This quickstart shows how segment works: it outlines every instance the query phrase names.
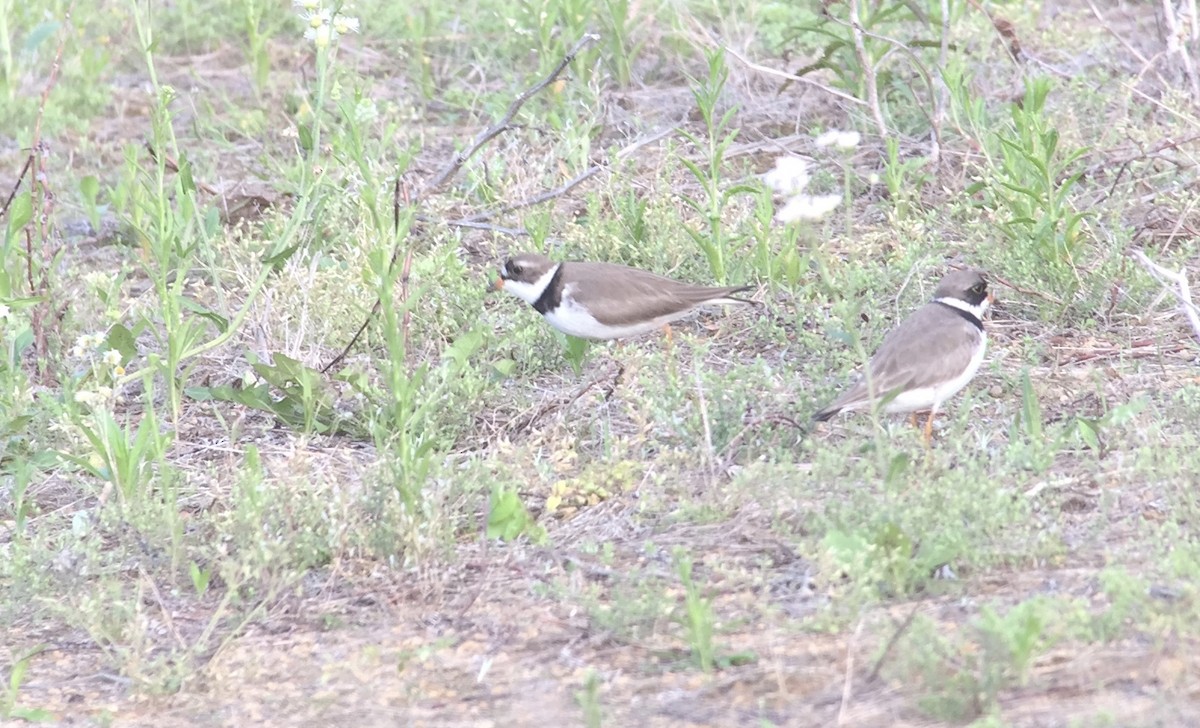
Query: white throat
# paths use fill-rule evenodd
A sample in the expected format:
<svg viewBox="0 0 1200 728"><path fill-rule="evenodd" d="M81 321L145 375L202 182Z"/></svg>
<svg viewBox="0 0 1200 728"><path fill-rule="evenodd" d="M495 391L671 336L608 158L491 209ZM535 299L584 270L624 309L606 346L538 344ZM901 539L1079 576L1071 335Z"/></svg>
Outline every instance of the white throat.
<svg viewBox="0 0 1200 728"><path fill-rule="evenodd" d="M990 305L990 301L986 298L977 305L973 305L963 300L951 297L942 297L935 299L935 302L950 306L959 310L969 313L982 323L984 314Z"/></svg>
<svg viewBox="0 0 1200 728"><path fill-rule="evenodd" d="M504 279L503 288L532 306L542 295L562 264L560 263L553 266L535 281L531 283L522 281Z"/></svg>

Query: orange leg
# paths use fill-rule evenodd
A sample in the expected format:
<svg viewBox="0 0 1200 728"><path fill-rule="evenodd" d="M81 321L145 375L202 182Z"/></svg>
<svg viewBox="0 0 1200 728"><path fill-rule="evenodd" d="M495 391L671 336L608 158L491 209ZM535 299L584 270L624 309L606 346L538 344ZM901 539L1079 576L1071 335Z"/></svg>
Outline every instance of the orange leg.
<svg viewBox="0 0 1200 728"><path fill-rule="evenodd" d="M934 418L934 411L931 409L928 416L924 431L925 444L928 449L930 447L932 435L932 426Z"/></svg>

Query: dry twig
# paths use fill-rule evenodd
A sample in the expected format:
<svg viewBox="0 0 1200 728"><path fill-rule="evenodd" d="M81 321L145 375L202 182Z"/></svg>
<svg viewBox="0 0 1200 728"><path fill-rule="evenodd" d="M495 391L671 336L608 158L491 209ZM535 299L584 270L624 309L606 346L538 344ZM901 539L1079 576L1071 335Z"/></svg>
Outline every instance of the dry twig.
<svg viewBox="0 0 1200 728"><path fill-rule="evenodd" d="M4 203L0 208L0 219L3 218L16 195L25 177L29 172L33 164L34 158L32 152L27 158L9 194Z"/></svg>
<svg viewBox="0 0 1200 728"><path fill-rule="evenodd" d="M60 33L59 41L47 82L42 92L31 141L31 157L33 169L31 173L31 203L35 202L34 211L40 245L42 265L38 285L33 278L33 249L30 231L26 228L27 259L29 278L30 295L35 296L47 294L50 283L50 270L57 251L50 249L48 224L52 221L51 211L55 197L48 184L49 176L46 166L47 145L42 142L42 126L46 107L51 92L57 82L66 41L72 32L71 19L74 5L73 1L66 9ZM33 309L30 322L34 335L34 347L40 363L46 361L47 337L45 323L55 303L52 296L46 295L46 300Z"/></svg>
<svg viewBox="0 0 1200 728"><path fill-rule="evenodd" d="M599 35L590 33L584 35L549 74L536 84L520 93L513 101L501 119L481 132L469 146L455 155L437 174L427 182L413 199L415 204L443 185L479 150L498 135L513 128L512 122L516 115L528 100L554 82L565 69L586 46L599 40Z"/></svg>
<svg viewBox="0 0 1200 728"><path fill-rule="evenodd" d="M611 397L624 373L624 365L619 361L614 360L615 367L602 373L586 383L565 399L550 402L528 417L517 421L510 425L510 430L515 433L530 431L537 422L549 413L568 407L578 400L589 391L607 380L605 399Z"/></svg>
<svg viewBox="0 0 1200 728"><path fill-rule="evenodd" d="M1198 340L1200 340L1200 311L1191 299L1190 288L1185 269L1175 272L1167 269L1155 263L1148 258L1142 250L1134 249L1131 254L1148 270L1153 277L1177 298Z"/></svg>
<svg viewBox="0 0 1200 728"><path fill-rule="evenodd" d="M749 68L758 72L792 81L800 82L817 88L829 94L858 105L866 105L866 102L852 95L837 90L801 75L797 75L751 62L732 48L728 46L723 46L724 51L740 61Z"/></svg>
<svg viewBox="0 0 1200 728"><path fill-rule="evenodd" d="M589 179L608 168L608 164L596 164L562 185L534 196L508 204L494 210L478 213L458 221L454 221L446 224L478 223L486 221L503 214L544 203L562 196ZM640 138L618 151L615 156L618 161L624 160L646 145L653 143L675 132L679 127L671 126L654 134Z"/></svg>
<svg viewBox="0 0 1200 728"><path fill-rule="evenodd" d="M863 80L867 90L867 103L875 121L880 138L888 138L887 130L879 100L875 68L865 48L864 31L859 12L859 0L849 0L849 17L856 54L864 76Z"/></svg>
<svg viewBox="0 0 1200 728"><path fill-rule="evenodd" d="M883 652L880 654L866 680L867 684L873 683L879 675L885 661L900 638L907 630L911 625L921 606L921 602L917 602L910 613L899 625L885 646Z"/></svg>
<svg viewBox="0 0 1200 728"><path fill-rule="evenodd" d="M1163 13L1167 32L1166 42L1169 54L1174 54L1180 57L1193 102L1200 102L1200 81L1192 58L1189 52L1188 45L1184 42L1186 33L1182 28L1181 19L1177 17L1174 0L1162 0ZM1197 22L1194 14L1191 19L1192 26Z"/></svg>

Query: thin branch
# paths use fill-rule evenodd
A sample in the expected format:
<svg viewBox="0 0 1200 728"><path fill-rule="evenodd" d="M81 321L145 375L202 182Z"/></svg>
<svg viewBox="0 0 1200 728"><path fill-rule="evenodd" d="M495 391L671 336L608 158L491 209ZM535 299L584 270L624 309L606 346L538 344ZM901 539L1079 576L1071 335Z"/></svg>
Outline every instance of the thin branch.
<svg viewBox="0 0 1200 728"><path fill-rule="evenodd" d="M990 281L994 281L1023 295L1036 297L1058 305L1063 305L1064 302L1056 297L1037 290L1024 288L1013 283L1002 277L988 271L987 277ZM968 266L958 263L949 263L948 267L959 270L967 270Z"/></svg>
<svg viewBox="0 0 1200 728"><path fill-rule="evenodd" d="M564 399L549 402L534 413L526 418L511 423L507 429L512 433L520 433L531 431L535 424L548 414L569 407L586 393L604 382L609 382L604 388L606 390L605 399L610 398L620 382L625 370L624 366L619 360L613 360L614 367L606 370L580 387L572 394Z"/></svg>
<svg viewBox="0 0 1200 728"><path fill-rule="evenodd" d="M1194 103L1200 100L1200 81L1186 43L1183 42L1184 34L1180 29L1180 19L1176 17L1176 12L1173 0L1162 0L1163 12L1167 27L1167 36L1166 40L1169 53L1177 54L1181 59L1185 76L1191 91L1191 98Z"/></svg>
<svg viewBox="0 0 1200 728"><path fill-rule="evenodd" d="M427 215L418 215L414 218L419 222L428 223L443 224L447 226L489 231L514 237L525 237L530 236L529 231L523 228L506 227L485 222L476 221L472 219L440 220Z"/></svg>
<svg viewBox="0 0 1200 728"><path fill-rule="evenodd" d="M944 76L948 61L950 30L950 5L949 0L940 0L940 9L942 23L938 62L937 87L934 99L934 108L932 128L932 138L930 144L930 159L933 165L938 165L940 161L941 146L940 137L941 128L945 121L950 100L950 92Z"/></svg>
<svg viewBox="0 0 1200 728"><path fill-rule="evenodd" d="M1190 287L1186 274L1186 269L1182 269L1178 272L1171 271L1155 263L1148 258L1143 251L1135 249L1130 252L1151 274L1154 278L1175 296L1179 302L1198 340L1200 340L1200 311L1191 299Z"/></svg>
<svg viewBox="0 0 1200 728"><path fill-rule="evenodd" d="M854 651L863 629L864 619L860 616L854 632L847 646L843 687L836 725L841 726L846 725L848 711L852 694L852 690L854 667Z"/></svg>
<svg viewBox="0 0 1200 728"><path fill-rule="evenodd" d="M921 606L921 602L917 602L907 617L898 627L889 640L868 676L866 680L868 684L873 683L878 676L886 659L900 638L911 625Z"/></svg>
<svg viewBox="0 0 1200 728"><path fill-rule="evenodd" d="M27 158L7 198L2 206L0 206L0 218L4 217L12 201L19 190L21 184L25 177L29 173L34 160L32 152Z"/></svg>
<svg viewBox="0 0 1200 728"><path fill-rule="evenodd" d="M590 33L584 35L549 74L538 83L522 92L513 100L505 114L499 121L482 131L468 147L458 153L432 178L427 182L413 199L414 203L423 199L445 183L479 150L498 135L512 128L513 119L526 102L535 95L554 82L565 69L586 46L599 40L599 35Z"/></svg>
<svg viewBox="0 0 1200 728"><path fill-rule="evenodd" d="M481 212L463 219L462 222L476 223L486 221L503 214L544 203L562 196L571 190L608 168L608 164L597 164L558 187L490 211ZM626 159L642 147L655 142L675 132L679 127L673 126L637 140L618 151L615 156L618 161Z"/></svg>
<svg viewBox="0 0 1200 728"><path fill-rule="evenodd" d="M574 188L603 171L607 167L596 164L559 187L548 190L528 198L502 206L496 209L482 212L468 217L462 221L466 222L479 223L516 210L537 205L561 197Z"/></svg>
<svg viewBox="0 0 1200 728"><path fill-rule="evenodd" d="M55 196L48 184L49 174L46 168L46 156L49 151L48 147L42 140L42 126L49 97L58 80L62 58L67 39L72 33L71 19L74 6L72 1L66 8L55 55L50 70L47 82L42 92L31 141L31 158L33 162L30 180L31 190L31 207L36 201L35 216L42 256L39 290L35 290L32 278L32 242L27 238L30 272L30 296L47 293L50 286L52 261L57 253L50 248L48 225L52 227L51 214ZM45 322L53 297L48 295L46 302L35 309L31 317L31 325L35 339L34 345L40 363L46 360L48 346Z"/></svg>
<svg viewBox="0 0 1200 728"><path fill-rule="evenodd" d="M724 51L737 59L749 68L764 74L802 83L819 89L829 94L858 105L867 105L865 101L854 96L840 91L803 76L798 75L761 65L750 61L741 55L730 46L723 46Z"/></svg>
<svg viewBox="0 0 1200 728"><path fill-rule="evenodd" d="M850 21L856 54L860 65L863 71L867 95L867 102L875 121L880 138L888 138L886 126L880 105L875 70L865 48L864 31L859 12L859 0L850 0L848 5Z"/></svg>

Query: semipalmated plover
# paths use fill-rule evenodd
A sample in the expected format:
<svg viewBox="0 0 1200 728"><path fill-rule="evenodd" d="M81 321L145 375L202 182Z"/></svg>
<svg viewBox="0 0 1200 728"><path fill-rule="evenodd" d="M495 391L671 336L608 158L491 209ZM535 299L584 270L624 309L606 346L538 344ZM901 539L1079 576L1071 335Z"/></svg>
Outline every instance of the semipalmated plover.
<svg viewBox="0 0 1200 728"><path fill-rule="evenodd" d="M987 343L982 318L993 299L982 272L973 270L957 270L949 273L938 284L932 301L920 307L890 332L869 362L863 376L840 396L813 416L816 421L826 420L840 412L868 409L878 402L890 413L914 413L929 410L925 429L926 443L931 437L933 416L944 402L963 388L975 375L982 363Z"/></svg>
<svg viewBox="0 0 1200 728"><path fill-rule="evenodd" d="M731 295L749 290L751 286L709 287L690 285L642 270L617 264L590 262L555 262L539 254L523 253L507 259L494 286L508 291L531 305L554 327L564 333L585 339L602 340L631 337L662 328L705 305L750 304L754 302Z"/></svg>

